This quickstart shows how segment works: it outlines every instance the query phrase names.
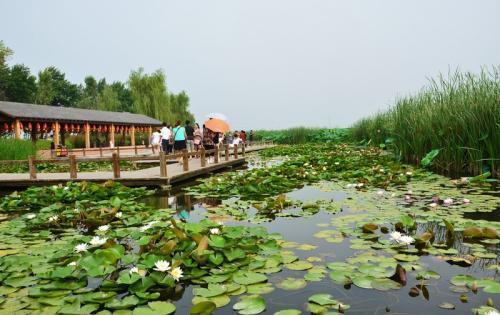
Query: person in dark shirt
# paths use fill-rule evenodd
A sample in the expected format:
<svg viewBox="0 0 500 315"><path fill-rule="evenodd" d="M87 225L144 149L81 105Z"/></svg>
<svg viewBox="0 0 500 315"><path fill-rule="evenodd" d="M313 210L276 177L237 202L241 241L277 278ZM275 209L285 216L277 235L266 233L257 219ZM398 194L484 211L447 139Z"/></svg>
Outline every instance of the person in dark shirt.
<svg viewBox="0 0 500 315"><path fill-rule="evenodd" d="M249 137L249 145L253 145L252 144L254 140L254 134L253 130L250 130Z"/></svg>
<svg viewBox="0 0 500 315"><path fill-rule="evenodd" d="M188 151L193 151L194 149L194 129L189 120L187 120L185 125L185 129L187 137L187 147Z"/></svg>

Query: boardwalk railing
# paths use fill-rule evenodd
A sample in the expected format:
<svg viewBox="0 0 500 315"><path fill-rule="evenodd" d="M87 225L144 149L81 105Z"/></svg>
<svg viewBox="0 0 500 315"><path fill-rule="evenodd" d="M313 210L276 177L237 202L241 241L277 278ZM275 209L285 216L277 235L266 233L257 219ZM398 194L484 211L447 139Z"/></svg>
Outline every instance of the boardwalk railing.
<svg viewBox="0 0 500 315"><path fill-rule="evenodd" d="M189 152L186 150L173 154L166 154L161 150L158 155L124 156L120 156L120 151L119 147L115 148L111 156L87 157L79 158L73 153L66 157L62 158L40 159L36 159L35 156L31 156L26 160L16 160L0 161L0 164L16 165L28 164L29 170L29 176L31 180L37 180L37 164L48 163L68 164L70 179L78 179L78 163L89 162L111 162L112 165L113 179L117 179L121 178L120 161L158 161L160 165L160 177L168 177L167 168L168 160L182 160L183 170L185 172L189 171L189 158L195 158L200 160L200 167L206 167L207 163L207 157L213 156L214 164L219 163L221 155L224 155L225 161L229 161L232 155L233 159L238 159L240 154L244 158L246 151L246 145L235 146L231 151L229 145L220 145L211 150L202 149L198 151L193 151ZM265 142L258 142L251 144L255 147L273 145L270 140Z"/></svg>

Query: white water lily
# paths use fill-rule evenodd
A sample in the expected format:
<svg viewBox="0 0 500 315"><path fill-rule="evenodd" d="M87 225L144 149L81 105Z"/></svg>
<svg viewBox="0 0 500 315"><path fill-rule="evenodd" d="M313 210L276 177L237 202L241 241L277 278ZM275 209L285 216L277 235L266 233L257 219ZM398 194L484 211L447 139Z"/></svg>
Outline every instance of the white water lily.
<svg viewBox="0 0 500 315"><path fill-rule="evenodd" d="M129 270L129 274L131 274L135 273L139 274L139 268L137 267L133 267Z"/></svg>
<svg viewBox="0 0 500 315"><path fill-rule="evenodd" d="M170 264L170 263L164 260L160 260L155 263L155 267L154 270L162 272L165 272L171 269Z"/></svg>
<svg viewBox="0 0 500 315"><path fill-rule="evenodd" d="M364 184L363 183L359 183L355 186L358 188L360 188L364 186Z"/></svg>
<svg viewBox="0 0 500 315"><path fill-rule="evenodd" d="M123 214L122 212L117 212L115 215L116 218L121 218Z"/></svg>
<svg viewBox="0 0 500 315"><path fill-rule="evenodd" d="M48 218L48 222L53 222L58 220L59 219L58 215L53 215L55 216L52 216Z"/></svg>
<svg viewBox="0 0 500 315"><path fill-rule="evenodd" d="M74 250L78 253L87 251L88 249L88 244L84 243L83 243L76 245Z"/></svg>
<svg viewBox="0 0 500 315"><path fill-rule="evenodd" d="M69 186L68 188L67 186L62 189L66 191L69 190Z"/></svg>
<svg viewBox="0 0 500 315"><path fill-rule="evenodd" d="M407 195L406 194L404 199L407 201L411 200L411 196Z"/></svg>
<svg viewBox="0 0 500 315"><path fill-rule="evenodd" d="M324 170L322 171L324 171L328 170L327 169L324 165L322 169Z"/></svg>
<svg viewBox="0 0 500 315"><path fill-rule="evenodd" d="M356 187L356 184L348 184L347 183L346 188L348 188L348 189Z"/></svg>
<svg viewBox="0 0 500 315"><path fill-rule="evenodd" d="M392 197L396 197L396 193L392 193L391 196Z"/></svg>
<svg viewBox="0 0 500 315"><path fill-rule="evenodd" d="M383 190L379 190L378 192L377 190L377 195L380 196L384 195L384 191Z"/></svg>
<svg viewBox="0 0 500 315"><path fill-rule="evenodd" d="M183 272L181 268L179 267L175 267L170 273L172 277L173 277L175 281L179 281L179 279L183 277Z"/></svg>
<svg viewBox="0 0 500 315"><path fill-rule="evenodd" d="M468 184L469 182L469 177L461 177L460 182L463 184Z"/></svg>
<svg viewBox="0 0 500 315"><path fill-rule="evenodd" d="M36 214L27 214L26 217L27 219L31 219L30 220L35 218L36 216Z"/></svg>
<svg viewBox="0 0 500 315"><path fill-rule="evenodd" d="M103 226L99 226L98 229L99 231L104 232L108 231L110 227L108 226L110 225L101 225Z"/></svg>
<svg viewBox="0 0 500 315"><path fill-rule="evenodd" d="M210 228L210 233L213 234L219 234L220 232L221 231L217 228L212 228L211 230Z"/></svg>
<svg viewBox="0 0 500 315"><path fill-rule="evenodd" d="M439 205L437 203L433 202L434 203L430 203L429 206L433 208L437 207Z"/></svg>
<svg viewBox="0 0 500 315"><path fill-rule="evenodd" d="M453 199L451 198L447 198L443 201L445 205L451 205L453 203Z"/></svg>
<svg viewBox="0 0 500 315"><path fill-rule="evenodd" d="M411 176L414 174L412 172L408 171L407 173L406 171L406 176Z"/></svg>
<svg viewBox="0 0 500 315"><path fill-rule="evenodd" d="M396 231L390 233L390 239L394 241L399 242L399 241L402 236L400 232Z"/></svg>
<svg viewBox="0 0 500 315"><path fill-rule="evenodd" d="M466 198L464 198L463 201L464 204L466 204L470 203L470 200Z"/></svg>
<svg viewBox="0 0 500 315"><path fill-rule="evenodd" d="M336 165L337 165L341 164L338 162L333 163Z"/></svg>
<svg viewBox="0 0 500 315"><path fill-rule="evenodd" d="M414 242L415 241L413 237L406 235L404 235L399 238L399 243L406 245L408 245Z"/></svg>
<svg viewBox="0 0 500 315"><path fill-rule="evenodd" d="M106 243L107 239L108 238L100 238L99 236L95 236L90 240L90 244L94 246L100 246Z"/></svg>

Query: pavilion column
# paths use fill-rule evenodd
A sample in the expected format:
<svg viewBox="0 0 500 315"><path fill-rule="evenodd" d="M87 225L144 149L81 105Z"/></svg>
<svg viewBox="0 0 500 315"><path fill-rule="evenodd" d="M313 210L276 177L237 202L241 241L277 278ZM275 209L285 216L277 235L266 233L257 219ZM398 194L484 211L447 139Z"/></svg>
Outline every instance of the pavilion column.
<svg viewBox="0 0 500 315"><path fill-rule="evenodd" d="M90 125L87 121L84 126L85 138L85 147L86 149L90 149Z"/></svg>
<svg viewBox="0 0 500 315"><path fill-rule="evenodd" d="M15 139L20 139L21 137L21 132L20 123L19 119L15 119L14 126L15 135Z"/></svg>
<svg viewBox="0 0 500 315"><path fill-rule="evenodd" d="M149 145L151 145L150 140L151 142L152 132L152 126L149 126L148 129L148 141Z"/></svg>
<svg viewBox="0 0 500 315"><path fill-rule="evenodd" d="M56 121L54 124L53 137L54 145L57 147L60 143L60 126L59 122Z"/></svg>
<svg viewBox="0 0 500 315"><path fill-rule="evenodd" d="M132 134L130 134L131 140L131 145L134 146L135 146L136 143L135 138L135 126L132 126L131 129L130 133Z"/></svg>
<svg viewBox="0 0 500 315"><path fill-rule="evenodd" d="M115 143L115 128L114 124L111 124L109 131L110 137L110 144L111 142L113 143L113 147L116 146Z"/></svg>

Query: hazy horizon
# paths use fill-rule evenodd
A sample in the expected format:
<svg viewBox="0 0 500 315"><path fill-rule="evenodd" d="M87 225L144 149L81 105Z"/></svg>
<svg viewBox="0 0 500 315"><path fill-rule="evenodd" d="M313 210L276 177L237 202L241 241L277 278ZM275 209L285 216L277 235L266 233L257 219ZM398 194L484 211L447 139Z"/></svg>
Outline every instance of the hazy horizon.
<svg viewBox="0 0 500 315"><path fill-rule="evenodd" d="M37 1L31 0L7 1L0 1L0 10L5 14L0 21L0 39L15 52L8 64L22 63L29 67L33 74L48 66L55 66L66 74L66 78L74 83L82 83L85 76L90 75L112 81L127 81L130 71L142 67L148 72L164 69L169 90L175 92L186 91L191 99L190 109L200 123L210 111L227 114L234 129L277 129L295 126L346 127L361 118L388 108L398 96L415 93L427 83L427 78L459 68L464 71L479 72L482 66L500 65L500 18L500 1L490 0L477 2L465 1L319 1L259 1L245 2L224 0L207 2L150 1L146 3L130 1Z"/></svg>

